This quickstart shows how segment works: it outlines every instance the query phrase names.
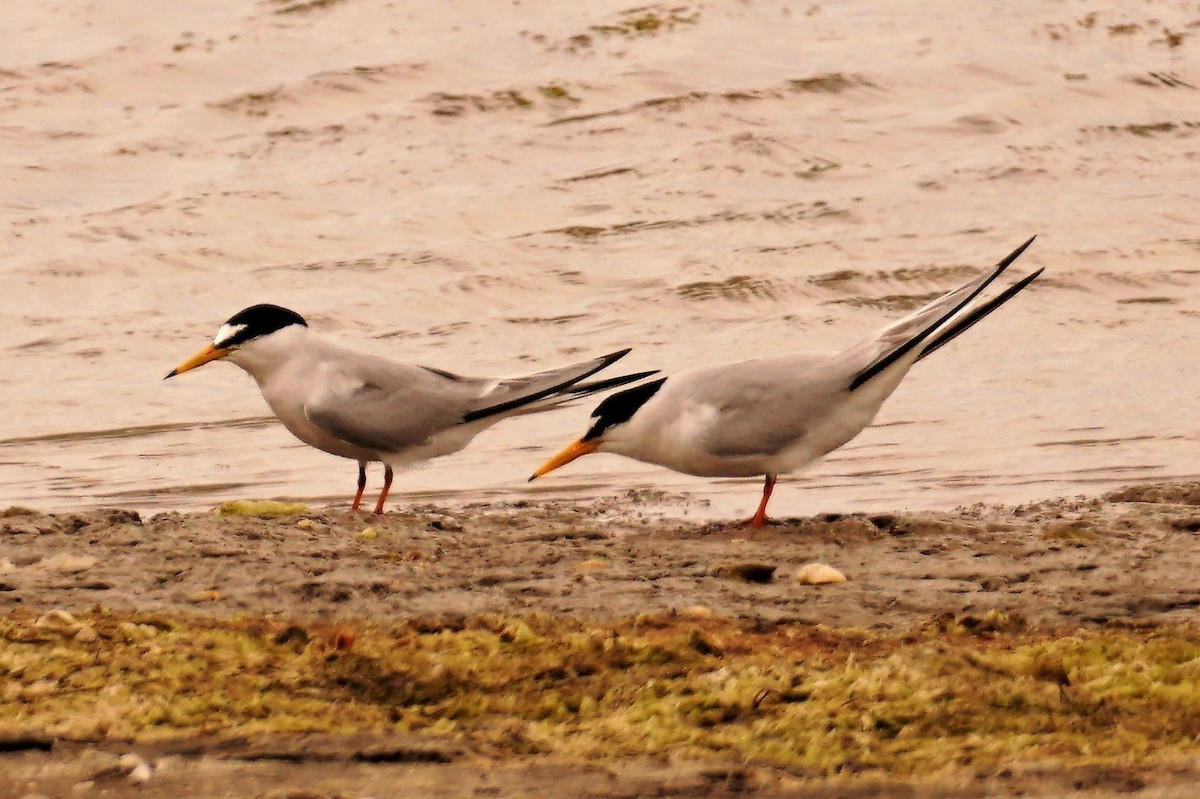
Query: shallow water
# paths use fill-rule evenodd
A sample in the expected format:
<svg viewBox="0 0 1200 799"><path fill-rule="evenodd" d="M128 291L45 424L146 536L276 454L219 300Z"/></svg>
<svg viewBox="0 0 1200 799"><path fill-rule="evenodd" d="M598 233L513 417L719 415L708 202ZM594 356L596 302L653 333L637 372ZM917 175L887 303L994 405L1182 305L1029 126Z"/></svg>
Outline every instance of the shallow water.
<svg viewBox="0 0 1200 799"><path fill-rule="evenodd" d="M0 265L7 290L1 295L0 502L63 509L115 504L146 509L207 507L233 496L289 496L320 502L349 500L355 466L301 446L274 422L247 376L220 363L164 384L160 378L242 307L263 300L293 307L328 336L369 351L470 374L515 374L633 345L622 367L671 370L762 353L843 347L1040 234L1015 269L1048 271L1026 294L911 373L869 430L822 463L782 484L771 504L776 514L1017 501L1198 474L1200 281L1200 10L1192 3L877 3L648 6L450 2L413 10L377 1L176 3L152 13L126 0L78 8L37 0L7 5L0 65ZM703 517L748 514L757 502L757 481L696 479L611 456L593 456L529 486L527 473L585 428L588 405L496 426L466 450L399 477L396 500L455 502L665 491L665 512Z"/></svg>

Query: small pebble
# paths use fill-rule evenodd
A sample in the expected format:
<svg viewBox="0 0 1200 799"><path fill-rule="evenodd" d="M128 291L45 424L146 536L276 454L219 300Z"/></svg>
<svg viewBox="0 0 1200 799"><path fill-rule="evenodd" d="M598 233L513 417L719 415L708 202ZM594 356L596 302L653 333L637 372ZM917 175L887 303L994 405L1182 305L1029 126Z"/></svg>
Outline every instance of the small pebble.
<svg viewBox="0 0 1200 799"><path fill-rule="evenodd" d="M150 765L144 762L134 768L129 774L129 780L135 783L143 784L149 781L152 775L152 769Z"/></svg>
<svg viewBox="0 0 1200 799"><path fill-rule="evenodd" d="M60 694L60 688L57 680L43 679L34 681L25 686L20 695L25 701L45 698Z"/></svg>
<svg viewBox="0 0 1200 799"><path fill-rule="evenodd" d="M608 565L603 559L592 558L579 563L575 568L576 572L583 573L598 571L606 569Z"/></svg>
<svg viewBox="0 0 1200 799"><path fill-rule="evenodd" d="M845 575L834 567L820 563L809 563L801 567L795 574L795 580L803 584L816 585L842 583L847 581Z"/></svg>
<svg viewBox="0 0 1200 799"><path fill-rule="evenodd" d="M155 637L160 633L159 629L151 625L135 623L135 622L124 621L117 624L116 629L127 642L132 642L145 641Z"/></svg>
<svg viewBox="0 0 1200 799"><path fill-rule="evenodd" d="M310 512L308 506L302 503L293 503L270 500L233 500L221 504L216 511L222 516L254 516L265 517L297 515Z"/></svg>
<svg viewBox="0 0 1200 799"><path fill-rule="evenodd" d="M127 753L120 756L118 763L119 768L125 771L131 771L140 766L145 765L145 760L140 756L134 753Z"/></svg>
<svg viewBox="0 0 1200 799"><path fill-rule="evenodd" d="M713 613L711 609L707 607L698 605L683 608L678 611L678 615L682 617L699 619L712 617Z"/></svg>
<svg viewBox="0 0 1200 799"><path fill-rule="evenodd" d="M59 631L66 631L74 629L79 624L73 615L62 609L53 609L39 617L34 623L34 628L51 629Z"/></svg>
<svg viewBox="0 0 1200 799"><path fill-rule="evenodd" d="M379 536L379 530L375 527L367 527L356 534L356 538L362 541L371 541L377 539Z"/></svg>
<svg viewBox="0 0 1200 799"><path fill-rule="evenodd" d="M769 583L776 569L773 565L758 563L748 562L720 565L713 571L716 576L726 578L758 583Z"/></svg>
<svg viewBox="0 0 1200 799"><path fill-rule="evenodd" d="M88 570L96 565L99 560L93 555L72 555L68 553L58 553L50 557L43 559L40 564L41 568L66 573L76 573Z"/></svg>
<svg viewBox="0 0 1200 799"><path fill-rule="evenodd" d="M74 635L74 639L82 643L90 643L96 641L99 637L97 632L92 626L85 624L80 624Z"/></svg>

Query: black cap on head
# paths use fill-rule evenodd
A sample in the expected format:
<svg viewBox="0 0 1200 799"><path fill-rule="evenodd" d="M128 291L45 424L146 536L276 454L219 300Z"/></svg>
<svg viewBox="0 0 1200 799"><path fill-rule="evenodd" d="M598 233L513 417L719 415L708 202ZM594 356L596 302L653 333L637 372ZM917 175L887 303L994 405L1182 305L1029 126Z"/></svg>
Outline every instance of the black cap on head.
<svg viewBox="0 0 1200 799"><path fill-rule="evenodd" d="M272 304L258 304L242 310L230 318L221 329L225 336L213 344L217 347L236 347L252 339L275 332L291 325L307 326L306 321L298 314L288 309Z"/></svg>
<svg viewBox="0 0 1200 799"><path fill-rule="evenodd" d="M601 437L606 430L613 426L627 422L647 401L657 393L667 378L661 378L613 394L602 401L592 414L591 418L595 420L591 427L583 437L583 441L594 440Z"/></svg>

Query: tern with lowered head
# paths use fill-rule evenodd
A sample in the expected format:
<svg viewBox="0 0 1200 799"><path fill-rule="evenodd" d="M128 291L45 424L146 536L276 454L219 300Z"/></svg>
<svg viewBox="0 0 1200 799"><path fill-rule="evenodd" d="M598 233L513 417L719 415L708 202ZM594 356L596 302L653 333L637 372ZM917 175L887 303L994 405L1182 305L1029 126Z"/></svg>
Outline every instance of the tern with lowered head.
<svg viewBox="0 0 1200 799"><path fill-rule="evenodd" d="M212 343L171 371L167 379L220 359L235 363L254 378L271 410L291 433L307 445L358 462L358 484L352 507L358 509L365 489L367 463L381 462L385 465L384 483L374 511L382 514L395 469L462 449L481 431L507 417L544 410L655 374L644 372L585 382L587 378L623 357L628 349L564 367L515 378L468 378L430 367L400 363L341 347L313 333L299 313L277 306L262 303L238 312L220 327Z"/></svg>
<svg viewBox="0 0 1200 799"><path fill-rule="evenodd" d="M692 475L714 477L765 476L761 502L748 524L758 528L765 524L767 506L778 475L796 471L850 441L871 423L882 405L916 362L936 351L1012 298L1042 273L1039 268L990 299L973 302L1033 241L1032 237L994 267L846 350L834 353L803 353L695 368L621 391L603 400L592 414L592 423L586 434L539 468L530 481L592 452L611 452Z"/></svg>

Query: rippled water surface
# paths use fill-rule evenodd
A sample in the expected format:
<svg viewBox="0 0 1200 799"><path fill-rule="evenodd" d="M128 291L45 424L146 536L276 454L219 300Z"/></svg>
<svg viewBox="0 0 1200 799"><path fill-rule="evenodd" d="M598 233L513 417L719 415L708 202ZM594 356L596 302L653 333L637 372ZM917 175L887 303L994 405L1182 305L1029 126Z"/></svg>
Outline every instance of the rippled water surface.
<svg viewBox="0 0 1200 799"><path fill-rule="evenodd" d="M0 226L0 350L0 506L205 508L227 498L270 495L345 502L353 491L354 464L300 446L273 420L249 377L221 363L164 383L161 377L243 306L266 300L294 308L330 338L380 354L471 374L523 373L632 345L623 367L673 369L761 354L845 346L1040 234L1017 269L1047 268L1044 278L1001 312L915 369L864 435L775 492L775 513L953 505L1092 492L1129 481L1197 476L1200 438L1200 9L1192 2L897 2L682 4L448 2L410 5L372 0L65 4L11 0L0 23ZM758 482L696 479L612 456L593 456L529 486L528 472L585 428L589 404L494 427L464 451L399 476L396 501L462 502L665 492L666 511L703 517L748 514L757 502Z"/></svg>

